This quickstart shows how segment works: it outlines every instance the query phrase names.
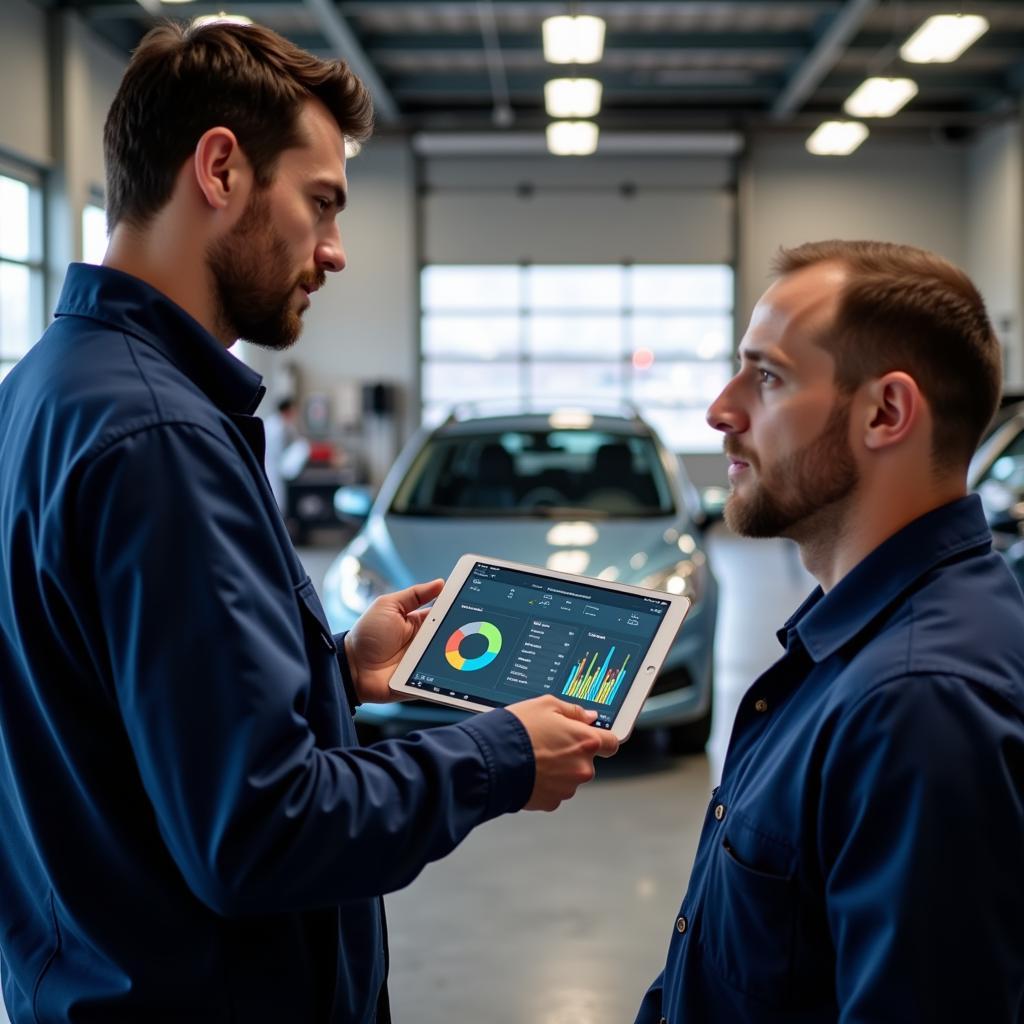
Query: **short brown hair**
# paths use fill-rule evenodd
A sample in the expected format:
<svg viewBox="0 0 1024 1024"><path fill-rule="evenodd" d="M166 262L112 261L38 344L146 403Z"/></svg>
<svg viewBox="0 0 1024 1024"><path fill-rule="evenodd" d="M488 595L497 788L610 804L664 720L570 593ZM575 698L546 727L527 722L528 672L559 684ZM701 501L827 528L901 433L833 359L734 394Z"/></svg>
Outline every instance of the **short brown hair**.
<svg viewBox="0 0 1024 1024"><path fill-rule="evenodd" d="M849 394L867 379L900 369L914 378L929 404L934 421L933 456L937 469L965 467L997 409L1002 383L1001 349L978 290L962 270L931 252L914 247L881 242L829 240L779 250L772 269L781 276L821 262L838 262L852 273L842 292L836 318L818 341L835 358L837 387Z"/></svg>
<svg viewBox="0 0 1024 1024"><path fill-rule="evenodd" d="M217 23L202 26L166 21L148 32L134 53L107 116L103 133L107 183L107 219L110 230L122 220L142 228L170 200L177 174L204 132L219 125L232 130L253 168L258 187L266 187L272 180L278 157L284 150L301 144L297 118L304 102L313 96L324 102L346 138L363 142L372 130L372 103L365 86L343 61L321 61L264 26Z"/></svg>

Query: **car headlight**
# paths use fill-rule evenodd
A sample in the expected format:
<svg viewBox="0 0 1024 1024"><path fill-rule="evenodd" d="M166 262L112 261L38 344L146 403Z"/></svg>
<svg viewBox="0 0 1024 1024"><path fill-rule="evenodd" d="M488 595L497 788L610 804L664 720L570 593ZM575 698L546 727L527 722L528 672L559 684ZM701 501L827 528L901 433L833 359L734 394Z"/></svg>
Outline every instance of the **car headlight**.
<svg viewBox="0 0 1024 1024"><path fill-rule="evenodd" d="M687 597L695 604L700 600L704 591L707 577L706 558L702 552L696 550L690 558L684 559L647 576L641 582L641 586Z"/></svg>
<svg viewBox="0 0 1024 1024"><path fill-rule="evenodd" d="M368 569L354 555L345 555L340 563L337 579L338 593L343 604L353 611L361 614L376 597L387 592L389 588L384 580L379 575Z"/></svg>

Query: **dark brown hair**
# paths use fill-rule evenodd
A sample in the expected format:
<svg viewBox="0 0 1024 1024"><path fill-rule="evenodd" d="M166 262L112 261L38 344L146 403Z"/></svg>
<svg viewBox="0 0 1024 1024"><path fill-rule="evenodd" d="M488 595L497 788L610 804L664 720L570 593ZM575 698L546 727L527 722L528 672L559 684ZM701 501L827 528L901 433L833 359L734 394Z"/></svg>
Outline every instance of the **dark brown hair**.
<svg viewBox="0 0 1024 1024"><path fill-rule="evenodd" d="M372 130L372 103L366 88L344 62L320 60L265 27L217 23L200 27L167 21L148 32L133 55L106 118L104 130L108 226L111 230L122 220L141 228L169 201L178 172L204 132L219 125L231 129L251 164L259 187L270 185L280 153L302 143L297 120L303 103L313 96L325 103L345 138L363 142Z"/></svg>
<svg viewBox="0 0 1024 1024"><path fill-rule="evenodd" d="M931 252L910 246L879 242L829 240L779 250L772 269L781 276L821 262L838 262L851 272L842 293L836 318L817 342L835 357L837 386L848 394L868 379L899 369L913 377L929 404L934 421L933 454L936 467L942 470L965 467L998 407L1002 381L1001 350L979 291L963 271Z"/></svg>

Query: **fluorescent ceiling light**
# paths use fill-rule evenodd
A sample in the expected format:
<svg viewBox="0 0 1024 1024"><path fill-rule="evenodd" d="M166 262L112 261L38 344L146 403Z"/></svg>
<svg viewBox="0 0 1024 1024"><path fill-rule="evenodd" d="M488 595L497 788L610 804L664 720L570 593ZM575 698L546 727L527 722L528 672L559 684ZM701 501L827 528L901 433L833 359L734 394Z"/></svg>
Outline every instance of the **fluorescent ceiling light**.
<svg viewBox="0 0 1024 1024"><path fill-rule="evenodd" d="M594 122L574 120L552 122L547 126L546 135L548 150L555 155L574 155L579 156L592 154L596 150L598 138L598 127Z"/></svg>
<svg viewBox="0 0 1024 1024"><path fill-rule="evenodd" d="M600 111L602 86L598 80L589 78L561 78L548 81L544 89L546 111L548 115L554 118L587 118L595 116Z"/></svg>
<svg viewBox="0 0 1024 1024"><path fill-rule="evenodd" d="M989 22L981 15L949 15L936 15L927 19L922 25L901 47L900 54L903 60L912 63L944 63L954 61L975 41L989 29Z"/></svg>
<svg viewBox="0 0 1024 1024"><path fill-rule="evenodd" d="M906 78L871 77L864 81L850 96L843 105L844 111L851 116L859 118L892 116L917 94L918 86L913 80Z"/></svg>
<svg viewBox="0 0 1024 1024"><path fill-rule="evenodd" d="M552 63L570 63L585 64L599 61L603 53L605 30L605 21L597 16L581 15L577 16L558 16L545 19L542 24L543 46L545 59Z"/></svg>
<svg viewBox="0 0 1024 1024"><path fill-rule="evenodd" d="M250 25L253 23L251 18L243 15L236 15L220 12L217 14L200 16L195 18L192 23L194 27L202 27L213 24L222 23L241 25Z"/></svg>
<svg viewBox="0 0 1024 1024"><path fill-rule="evenodd" d="M844 156L853 152L869 134L867 127L860 122L852 121L826 121L821 124L806 141L806 149L814 155L825 155Z"/></svg>

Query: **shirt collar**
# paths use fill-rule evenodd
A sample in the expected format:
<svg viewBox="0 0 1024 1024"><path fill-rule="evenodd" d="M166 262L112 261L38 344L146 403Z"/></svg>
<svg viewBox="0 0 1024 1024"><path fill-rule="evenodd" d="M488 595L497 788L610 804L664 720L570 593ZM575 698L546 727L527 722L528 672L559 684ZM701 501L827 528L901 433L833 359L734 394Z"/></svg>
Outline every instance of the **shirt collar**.
<svg viewBox="0 0 1024 1024"><path fill-rule="evenodd" d="M812 659L819 662L830 656L859 634L881 612L931 569L956 556L975 549L986 550L991 546L991 535L978 496L971 494L932 510L915 520L887 539L845 575L827 595L817 587L776 635L786 647L794 631Z"/></svg>
<svg viewBox="0 0 1024 1024"><path fill-rule="evenodd" d="M132 275L107 267L75 263L69 266L55 312L55 316L82 316L105 324L129 334L161 352L203 390L218 407L229 413L253 414L265 393L261 376L236 358L194 318L160 291Z"/></svg>

